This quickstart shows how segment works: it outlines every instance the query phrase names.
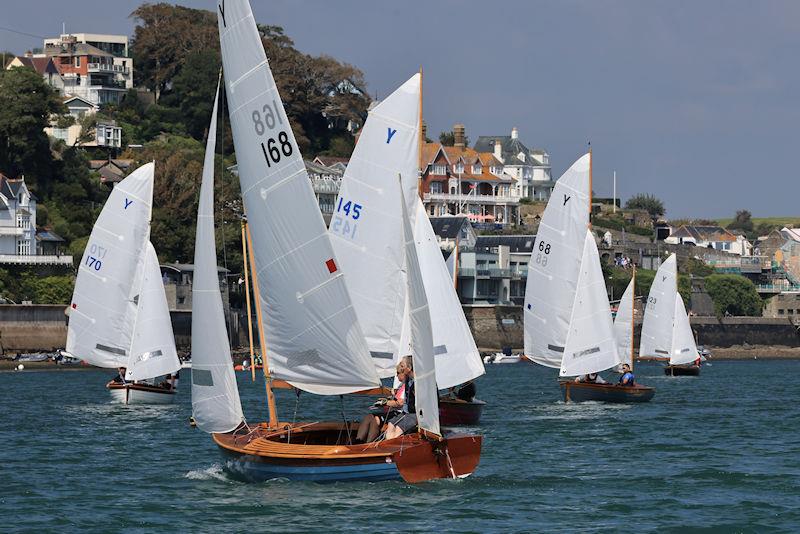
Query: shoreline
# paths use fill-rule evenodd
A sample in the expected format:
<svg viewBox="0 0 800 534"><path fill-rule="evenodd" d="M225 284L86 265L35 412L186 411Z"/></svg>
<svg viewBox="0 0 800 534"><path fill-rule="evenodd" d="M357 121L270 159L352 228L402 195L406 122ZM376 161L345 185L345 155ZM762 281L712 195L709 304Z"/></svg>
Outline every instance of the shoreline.
<svg viewBox="0 0 800 534"><path fill-rule="evenodd" d="M707 345L706 347L712 352L709 361L736 360L800 360L800 347L794 347L767 345L735 346L727 347L716 347ZM480 356L484 356L500 352L497 349L479 348ZM516 348L511 351L515 354L523 352L522 348ZM639 360L637 355L637 361L645 362L649 359Z"/></svg>

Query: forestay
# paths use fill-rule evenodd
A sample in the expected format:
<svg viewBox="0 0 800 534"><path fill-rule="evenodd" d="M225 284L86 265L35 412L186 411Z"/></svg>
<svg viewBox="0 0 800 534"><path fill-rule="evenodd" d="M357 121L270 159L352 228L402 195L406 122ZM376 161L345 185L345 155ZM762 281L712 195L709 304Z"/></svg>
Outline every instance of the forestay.
<svg viewBox="0 0 800 534"><path fill-rule="evenodd" d="M587 229L584 232L585 239L575 295L560 371L560 376L573 376L599 372L613 367L621 363L614 335L610 307L596 243L591 231Z"/></svg>
<svg viewBox="0 0 800 534"><path fill-rule="evenodd" d="M586 154L573 164L558 180L542 217L529 263L524 306L524 351L526 356L535 362L548 367L560 367L576 290L576 286L584 244L585 233L589 223L589 186L590 154Z"/></svg>
<svg viewBox="0 0 800 534"><path fill-rule="evenodd" d="M463 384L484 374L484 366L452 282L451 274L446 266L435 234L421 200L416 196L416 217L414 233L417 256L429 307L433 337L433 347L436 363L436 381L439 389L444 389Z"/></svg>
<svg viewBox="0 0 800 534"><path fill-rule="evenodd" d="M138 309L126 372L126 380L142 380L174 373L180 369L180 362L177 355L171 320L157 254L152 244L148 241L145 250L142 279L138 299Z"/></svg>
<svg viewBox="0 0 800 534"><path fill-rule="evenodd" d="M671 353L673 330L673 324L675 317L675 301L677 293L677 271L675 254L671 254L660 266L652 283L646 304L643 321L639 353L640 357L650 357L669 358Z"/></svg>
<svg viewBox="0 0 800 534"><path fill-rule="evenodd" d="M402 223L404 234L405 263L407 272L407 284L411 349L413 358L416 411L420 428L440 436L436 363L433 351L433 338L430 312L423 278L418 259L412 226L403 193L401 191L402 207Z"/></svg>
<svg viewBox="0 0 800 534"><path fill-rule="evenodd" d="M418 182L418 168L420 75L416 74L373 109L359 135L358 142L347 166L331 220L329 231L336 255L345 274L345 279L372 357L381 377L394 376L394 364L400 351L400 340L406 296L401 215L397 201L402 187L413 222L415 217Z"/></svg>
<svg viewBox="0 0 800 534"><path fill-rule="evenodd" d="M633 322L634 319L635 277L632 277L619 303L617 313L613 323L614 333L621 362L633 366L633 331L634 327Z"/></svg>
<svg viewBox="0 0 800 534"><path fill-rule="evenodd" d="M109 368L127 366L137 308L137 297L141 284L144 248L149 238L154 170L154 162L142 166L116 185L110 194L94 226L80 263L70 310L66 351L92 365Z"/></svg>
<svg viewBox="0 0 800 534"><path fill-rule="evenodd" d="M672 335L672 343L669 362L670 365L681 365L693 362L700 357L699 356L695 341L683 300L680 294L676 294L674 309L674 319Z"/></svg>
<svg viewBox="0 0 800 534"><path fill-rule="evenodd" d="M237 428L244 419L231 357L218 278L214 222L214 157L216 144L218 87L207 140L198 211L194 261L195 267L192 288L192 410L194 419L198 427L209 433L224 433Z"/></svg>
<svg viewBox="0 0 800 534"><path fill-rule="evenodd" d="M252 248L259 284L259 296L264 314L262 328L268 350L269 365L272 375L306 391L321 394L344 394L377 386L379 381L345 283L341 267L337 261L309 179L267 61L250 7L246 0L226 0L218 3L217 9L224 74L241 189L253 242ZM352 208L347 218L353 223L356 212Z"/></svg>

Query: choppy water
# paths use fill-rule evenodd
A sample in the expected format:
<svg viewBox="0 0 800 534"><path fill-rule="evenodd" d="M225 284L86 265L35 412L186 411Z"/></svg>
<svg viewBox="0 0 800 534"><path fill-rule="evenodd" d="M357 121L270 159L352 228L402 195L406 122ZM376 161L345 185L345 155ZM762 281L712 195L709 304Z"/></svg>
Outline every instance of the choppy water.
<svg viewBox="0 0 800 534"><path fill-rule="evenodd" d="M401 482L320 484L279 481L250 485L230 480L222 471L219 453L208 436L188 426L190 395L184 386L177 405L164 407L128 407L111 404L103 386L110 372L29 372L0 374L0 531L142 532L163 529L200 532L331 531L620 531L729 532L800 531L800 361L763 361L715 362L699 377L666 378L658 365L638 365L639 380L658 389L653 403L634 406L561 404L553 371L523 364L492 366L479 384L479 397L489 401L480 430L485 436L481 465L467 480L434 482L413 486ZM297 420L342 417L339 400L302 395ZM249 419L263 420L263 384L252 385L240 372L240 389ZM278 395L281 418L291 420L295 406L294 394L282 390ZM370 400L349 398L344 408L351 419L359 416Z"/></svg>

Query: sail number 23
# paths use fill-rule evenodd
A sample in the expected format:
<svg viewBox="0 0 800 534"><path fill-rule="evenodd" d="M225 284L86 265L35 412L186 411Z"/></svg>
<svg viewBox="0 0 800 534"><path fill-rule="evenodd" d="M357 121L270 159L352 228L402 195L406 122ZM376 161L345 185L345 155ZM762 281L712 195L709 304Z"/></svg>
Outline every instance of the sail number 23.
<svg viewBox="0 0 800 534"><path fill-rule="evenodd" d="M280 162L281 158L291 156L293 152L293 148L286 131L281 130L276 137L269 137L266 142L260 142L261 146L268 168L274 163ZM253 111L251 115L255 132L258 136L262 136L269 130L273 130L277 124L284 125L277 102L273 101L264 105L261 110L257 109Z"/></svg>

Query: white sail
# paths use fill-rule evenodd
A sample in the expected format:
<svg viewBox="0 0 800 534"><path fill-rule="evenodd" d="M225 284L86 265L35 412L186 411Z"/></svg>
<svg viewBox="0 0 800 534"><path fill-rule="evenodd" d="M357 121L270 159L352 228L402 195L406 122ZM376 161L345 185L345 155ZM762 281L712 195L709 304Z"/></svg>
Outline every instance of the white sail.
<svg viewBox="0 0 800 534"><path fill-rule="evenodd" d="M548 367L560 367L575 294L586 229L589 223L589 186L590 154L586 154L573 164L557 181L540 223L528 268L524 307L524 351L526 356L535 362Z"/></svg>
<svg viewBox="0 0 800 534"><path fill-rule="evenodd" d="M413 222L415 217L418 182L418 168L420 75L416 74L373 109L359 135L358 142L347 166L331 220L329 231L336 256L340 263L370 351L380 377L394 376L394 362L398 356L406 295L403 262L403 237L400 211L397 202L402 187Z"/></svg>
<svg viewBox="0 0 800 534"><path fill-rule="evenodd" d="M677 268L675 255L671 254L660 266L652 283L645 308L643 320L639 353L640 357L650 357L669 358L671 354L673 326L675 315L675 300L677 292Z"/></svg>
<svg viewBox="0 0 800 534"><path fill-rule="evenodd" d="M611 314L603 275L596 243L591 231L587 229L585 233L585 240L569 326L561 364L560 376L573 376L599 372L621 364L614 335Z"/></svg>
<svg viewBox="0 0 800 534"><path fill-rule="evenodd" d="M141 284L143 252L149 237L154 171L154 162L142 166L116 185L109 196L95 224L84 252L78 271L70 311L66 351L94 366L110 368L127 365L134 324L137 312L137 296Z"/></svg>
<svg viewBox="0 0 800 534"><path fill-rule="evenodd" d="M407 278L410 336L413 360L415 389L415 401L419 427L434 434L440 434L436 362L433 349L433 338L430 313L423 276L419 264L413 231L404 195L401 190L402 208L402 223L404 234L404 247Z"/></svg>
<svg viewBox="0 0 800 534"><path fill-rule="evenodd" d="M214 222L214 157L216 144L218 88L212 115L207 142L198 210L194 262L195 266L192 289L192 409L194 420L199 428L210 433L224 433L237 428L244 419L231 357L218 278Z"/></svg>
<svg viewBox="0 0 800 534"><path fill-rule="evenodd" d="M683 299L680 294L676 294L674 307L675 311L675 316L672 333L672 342L669 363L671 365L681 365L694 362L699 356L689 319L684 304Z"/></svg>
<svg viewBox="0 0 800 534"><path fill-rule="evenodd" d="M143 274L138 299L138 309L127 367L126 380L142 380L173 373L179 370L181 366L177 354L174 335L158 258L152 243L148 242L145 249Z"/></svg>
<svg viewBox="0 0 800 534"><path fill-rule="evenodd" d="M455 288L458 276L457 268L458 270L458 245L456 244L453 250L446 260L446 265L452 282Z"/></svg>
<svg viewBox="0 0 800 534"><path fill-rule="evenodd" d="M633 364L632 358L634 321L635 278L633 276L619 302L616 316L614 320L614 334L617 344L618 352L622 362L632 366Z"/></svg>
<svg viewBox="0 0 800 534"><path fill-rule="evenodd" d="M266 58L253 15L247 0L218 1L217 10L225 82L242 194L252 236L252 251L256 266L263 317L262 329L268 351L270 371L275 378L284 379L300 389L319 394L344 394L377 386L379 381L343 277L343 271L337 261L308 176ZM355 210L350 210L349 219L354 223Z"/></svg>
<svg viewBox="0 0 800 534"><path fill-rule="evenodd" d="M436 379L439 390L463 384L484 374L484 366L452 282L451 274L446 266L435 234L421 200L416 197L416 217L414 233L419 266L424 282L426 296L429 306L436 363Z"/></svg>

